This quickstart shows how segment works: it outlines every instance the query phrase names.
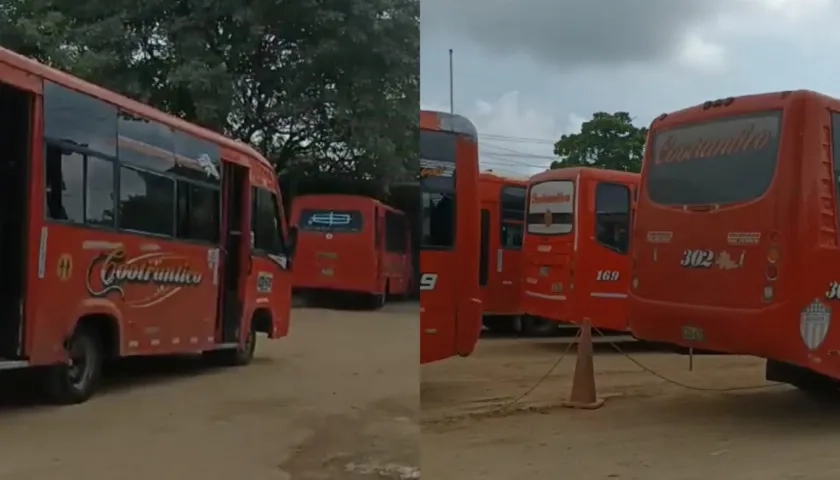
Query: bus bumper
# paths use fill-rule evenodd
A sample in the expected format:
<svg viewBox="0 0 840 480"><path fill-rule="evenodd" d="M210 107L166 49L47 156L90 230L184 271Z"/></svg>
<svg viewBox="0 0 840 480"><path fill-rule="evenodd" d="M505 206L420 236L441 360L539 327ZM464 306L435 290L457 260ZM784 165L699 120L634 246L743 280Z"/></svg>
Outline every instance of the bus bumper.
<svg viewBox="0 0 840 480"><path fill-rule="evenodd" d="M659 342L686 347L732 354L748 355L792 361L791 353L797 351L791 339L798 339L798 315L789 316L785 304L772 305L761 309L742 309L678 304L639 298L631 295L629 302L629 316L628 323L633 336L641 341Z"/></svg>

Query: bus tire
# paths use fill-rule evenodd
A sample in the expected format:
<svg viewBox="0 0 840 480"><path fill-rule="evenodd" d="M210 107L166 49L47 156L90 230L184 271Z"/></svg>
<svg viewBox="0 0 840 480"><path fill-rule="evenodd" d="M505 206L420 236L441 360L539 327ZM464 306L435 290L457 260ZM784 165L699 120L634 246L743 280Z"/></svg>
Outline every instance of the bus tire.
<svg viewBox="0 0 840 480"><path fill-rule="evenodd" d="M209 360L212 364L222 366L232 366L232 367L249 365L254 359L256 347L256 331L252 327L249 333L245 340L244 344L240 345L235 348L208 351L204 353L205 358Z"/></svg>
<svg viewBox="0 0 840 480"><path fill-rule="evenodd" d="M523 336L528 337L548 337L553 335L557 330L557 326L554 322L535 317L529 315L523 318L521 331Z"/></svg>
<svg viewBox="0 0 840 480"><path fill-rule="evenodd" d="M837 393L838 389L838 381L817 373L805 368L783 362L772 360L767 360L766 365L765 376L766 380L771 381L788 384L807 394L823 396Z"/></svg>
<svg viewBox="0 0 840 480"><path fill-rule="evenodd" d="M68 342L67 349L69 359L68 363L49 367L45 379L46 392L52 402L65 405L84 403L95 393L101 380L105 351L101 339L93 328L79 327Z"/></svg>
<svg viewBox="0 0 840 480"><path fill-rule="evenodd" d="M388 294L388 282L386 281L383 288L383 292L376 294L372 294L370 298L370 305L373 310L378 310L384 307L387 302Z"/></svg>

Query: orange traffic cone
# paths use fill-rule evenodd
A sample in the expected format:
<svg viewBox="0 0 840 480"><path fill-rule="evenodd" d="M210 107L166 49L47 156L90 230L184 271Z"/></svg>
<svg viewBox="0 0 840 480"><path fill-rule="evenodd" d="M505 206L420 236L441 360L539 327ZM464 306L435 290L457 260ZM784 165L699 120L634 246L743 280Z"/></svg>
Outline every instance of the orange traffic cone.
<svg viewBox="0 0 840 480"><path fill-rule="evenodd" d="M581 334L578 341L577 348L577 356L572 388L570 398L563 403L563 407L581 409L597 409L604 405L604 400L597 398L594 374L593 351L591 326L589 319L585 319L581 327Z"/></svg>

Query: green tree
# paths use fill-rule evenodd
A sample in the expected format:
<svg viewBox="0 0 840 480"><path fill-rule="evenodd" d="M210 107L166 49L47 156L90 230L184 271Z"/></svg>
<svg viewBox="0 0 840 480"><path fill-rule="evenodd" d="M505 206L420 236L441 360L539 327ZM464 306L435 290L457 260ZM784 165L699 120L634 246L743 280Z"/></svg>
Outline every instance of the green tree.
<svg viewBox="0 0 840 480"><path fill-rule="evenodd" d="M645 144L648 132L647 128L634 126L629 112L618 112L612 113L598 112L593 114L592 119L583 123L580 133L565 134L555 143L554 152L560 159L551 163L550 169L582 166L634 172L640 172Z"/></svg>
<svg viewBox="0 0 840 480"><path fill-rule="evenodd" d="M140 2L125 0L10 0L0 5L0 44L178 116L250 143L274 162L279 173L341 175L382 180L404 177L415 153L418 96L419 0L370 0L362 3L343 0L298 0L283 2L272 0L147 0Z"/></svg>

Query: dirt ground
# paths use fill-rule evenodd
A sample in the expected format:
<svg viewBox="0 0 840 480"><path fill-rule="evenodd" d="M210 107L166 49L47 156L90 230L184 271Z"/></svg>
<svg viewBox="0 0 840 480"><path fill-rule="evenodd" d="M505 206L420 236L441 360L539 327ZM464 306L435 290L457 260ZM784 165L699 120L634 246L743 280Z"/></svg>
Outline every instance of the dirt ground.
<svg viewBox="0 0 840 480"><path fill-rule="evenodd" d="M570 391L574 360L573 353L561 360L553 375L520 402L506 409L502 407L533 386L566 350L566 339L483 339L472 357L423 366L421 378L423 478L438 480L470 479L495 480L619 479L624 480L791 480L795 479L826 480L840 478L840 400L815 399L789 387L766 384L763 379L763 361L750 357L694 356L694 371L688 371L688 357L675 354L632 351L633 345L624 344L629 356L653 371L692 387L713 389L758 388L724 391L706 391L675 385L653 375L605 346L596 349L595 365L598 394L607 401L602 409L593 411L568 410L560 406Z"/></svg>
<svg viewBox="0 0 840 480"><path fill-rule="evenodd" d="M418 317L416 304L399 304L376 313L302 309L294 311L290 337L276 341L260 340L254 364L238 369L209 370L194 359L142 362L126 365L104 392L85 404L69 407L37 406L12 391L21 384L7 375L0 386L7 405L0 407L0 480L114 480L252 479L257 480L329 480L418 479Z"/></svg>

